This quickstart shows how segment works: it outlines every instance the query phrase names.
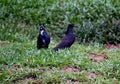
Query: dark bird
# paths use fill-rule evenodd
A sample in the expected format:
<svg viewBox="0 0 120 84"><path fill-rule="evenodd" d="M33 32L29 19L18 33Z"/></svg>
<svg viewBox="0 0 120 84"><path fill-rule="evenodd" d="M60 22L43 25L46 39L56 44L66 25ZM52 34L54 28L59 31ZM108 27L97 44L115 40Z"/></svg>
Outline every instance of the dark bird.
<svg viewBox="0 0 120 84"><path fill-rule="evenodd" d="M69 24L66 32L61 41L57 46L53 48L53 50L58 51L60 49L62 49L72 47L70 46L74 43L75 39L75 36L73 32L73 30L74 24Z"/></svg>
<svg viewBox="0 0 120 84"><path fill-rule="evenodd" d="M50 37L45 30L44 26L42 24L39 28L39 34L37 38L37 49L44 48L48 48L50 41Z"/></svg>

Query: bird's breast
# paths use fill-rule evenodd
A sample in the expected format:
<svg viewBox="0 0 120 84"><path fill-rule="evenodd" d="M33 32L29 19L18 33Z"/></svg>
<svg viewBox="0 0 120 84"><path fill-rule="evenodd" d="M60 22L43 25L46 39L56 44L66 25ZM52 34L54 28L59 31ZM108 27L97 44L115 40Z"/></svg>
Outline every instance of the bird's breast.
<svg viewBox="0 0 120 84"><path fill-rule="evenodd" d="M44 33L44 30L40 31L40 33L43 37Z"/></svg>

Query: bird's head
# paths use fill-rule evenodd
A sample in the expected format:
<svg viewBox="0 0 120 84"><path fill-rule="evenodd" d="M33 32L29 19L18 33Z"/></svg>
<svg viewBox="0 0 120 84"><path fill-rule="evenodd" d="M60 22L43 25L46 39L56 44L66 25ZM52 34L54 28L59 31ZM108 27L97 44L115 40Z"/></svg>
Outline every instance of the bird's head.
<svg viewBox="0 0 120 84"><path fill-rule="evenodd" d="M42 25L39 26L40 31L44 30L44 26Z"/></svg>
<svg viewBox="0 0 120 84"><path fill-rule="evenodd" d="M69 25L67 26L72 28L76 25L72 24L68 24Z"/></svg>
<svg viewBox="0 0 120 84"><path fill-rule="evenodd" d="M40 31L39 32L40 36L41 34L42 36L45 31L44 26L42 25L40 25L39 28Z"/></svg>
<svg viewBox="0 0 120 84"><path fill-rule="evenodd" d="M68 24L68 26L67 30L65 34L72 33L73 31L74 24Z"/></svg>

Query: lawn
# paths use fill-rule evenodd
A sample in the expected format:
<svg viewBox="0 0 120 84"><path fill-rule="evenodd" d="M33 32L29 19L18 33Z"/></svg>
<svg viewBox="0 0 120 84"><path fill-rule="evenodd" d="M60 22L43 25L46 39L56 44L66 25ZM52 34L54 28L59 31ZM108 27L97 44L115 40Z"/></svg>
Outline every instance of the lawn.
<svg viewBox="0 0 120 84"><path fill-rule="evenodd" d="M117 47L111 46L113 48L109 48L108 44L105 48L104 42L112 41L115 43L120 43L120 31L119 27L120 26L116 27L116 23L120 23L120 0L86 0L88 1L82 0L0 0L0 84L120 84L120 44L117 49ZM53 48L61 39L67 28L68 23L72 23L75 24L74 31L76 38L75 43L68 49L63 49L56 52ZM38 27L40 24L44 24L46 30L51 37L51 41L48 49L43 49L37 50L36 46L37 36L39 31Z"/></svg>
<svg viewBox="0 0 120 84"><path fill-rule="evenodd" d="M102 45L97 43L93 44L79 44L75 42L70 49L59 50L58 52L53 51L52 49L56 43L56 41L52 41L49 48L47 49L36 50L36 39L32 41L20 43L18 42L7 42L1 43L0 47L0 82L3 84L8 84L15 83L20 84L18 83L26 84L24 83L37 84L54 84L58 83L63 84L69 83L67 84L80 84L78 83L87 84L112 84L116 84L120 83L120 67L120 56L120 49L115 48L109 49L106 48ZM101 60L98 61L94 59L91 59L89 56L90 53L96 53L94 54L105 56L109 58Z"/></svg>

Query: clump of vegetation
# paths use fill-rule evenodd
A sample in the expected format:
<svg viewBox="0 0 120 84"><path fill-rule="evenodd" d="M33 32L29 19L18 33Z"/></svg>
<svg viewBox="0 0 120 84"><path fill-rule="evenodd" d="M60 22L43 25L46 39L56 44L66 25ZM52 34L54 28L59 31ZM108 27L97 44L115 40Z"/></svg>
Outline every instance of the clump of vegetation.
<svg viewBox="0 0 120 84"><path fill-rule="evenodd" d="M62 1L64 0L58 0L60 1L54 0L55 1L49 0L42 0L30 1L32 0L25 1L19 0L21 1L7 1L9 0L3 1L4 0L0 1L0 7L1 11L0 16L1 19L0 20L1 21L0 30L2 33L0 34L1 40L11 40L16 41L19 39L19 35L21 37L26 37L33 39L36 37L37 30L37 26L40 24L44 24L46 25L46 29L50 34L52 36L58 38L56 37L60 37L63 32L65 32L65 28L66 28L68 23L73 23L78 26L74 30L77 37L81 37L76 39L80 42L92 42L96 41L100 42L109 41L111 37L113 38L112 41L114 40L116 42L120 40L119 34L120 35L119 31L115 31L118 29L114 26L114 21L120 19L119 4L120 6L119 0L113 1L115 0L102 0L104 1L98 0L90 0L86 1L82 0L75 0L77 1L72 0L68 1L69 0ZM23 36L20 35L23 34ZM15 35L17 34L18 36Z"/></svg>

